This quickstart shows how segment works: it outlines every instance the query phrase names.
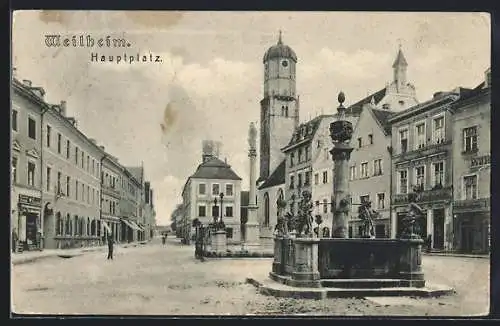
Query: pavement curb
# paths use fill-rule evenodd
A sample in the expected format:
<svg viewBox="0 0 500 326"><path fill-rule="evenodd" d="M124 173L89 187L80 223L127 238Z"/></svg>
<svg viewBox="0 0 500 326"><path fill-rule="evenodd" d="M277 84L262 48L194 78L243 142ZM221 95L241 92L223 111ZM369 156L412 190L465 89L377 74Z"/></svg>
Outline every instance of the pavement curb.
<svg viewBox="0 0 500 326"><path fill-rule="evenodd" d="M263 282L252 277L248 277L245 282L257 287L260 294L277 297L304 299L311 299L320 300L328 298L355 298L378 297L399 297L397 296L428 298L456 294L455 290L451 287L439 285L427 286L423 288L404 287L394 288L360 289L342 288L299 288L287 286L269 280L269 282Z"/></svg>
<svg viewBox="0 0 500 326"><path fill-rule="evenodd" d="M450 257L463 258L469 258L486 259L490 259L490 256L488 255L471 255L463 254L443 253L433 253L423 252L423 255L430 256Z"/></svg>

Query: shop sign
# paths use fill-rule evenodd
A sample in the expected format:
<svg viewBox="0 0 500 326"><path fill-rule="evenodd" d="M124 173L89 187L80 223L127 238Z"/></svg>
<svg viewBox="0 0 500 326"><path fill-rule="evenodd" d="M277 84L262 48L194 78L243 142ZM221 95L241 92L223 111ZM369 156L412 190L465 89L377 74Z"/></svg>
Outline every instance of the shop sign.
<svg viewBox="0 0 500 326"><path fill-rule="evenodd" d="M29 196L20 194L18 204L21 205L27 205L41 207L41 199L37 197Z"/></svg>
<svg viewBox="0 0 500 326"><path fill-rule="evenodd" d="M485 156L480 156L471 158L470 168L474 168L490 164L491 159L490 155L483 155Z"/></svg>

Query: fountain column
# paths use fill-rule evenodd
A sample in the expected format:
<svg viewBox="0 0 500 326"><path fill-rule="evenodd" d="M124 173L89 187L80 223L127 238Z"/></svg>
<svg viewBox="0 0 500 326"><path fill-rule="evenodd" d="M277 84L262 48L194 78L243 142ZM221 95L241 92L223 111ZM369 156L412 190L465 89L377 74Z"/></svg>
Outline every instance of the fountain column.
<svg viewBox="0 0 500 326"><path fill-rule="evenodd" d="M256 160L257 154L256 145L257 131L255 126L253 122L250 124L248 141L249 147L249 153L248 155L250 164L249 179L249 194L248 213L248 217L247 221L245 225L245 244L248 246L260 246L259 235L259 224L257 211L258 207L256 201Z"/></svg>
<svg viewBox="0 0 500 326"><path fill-rule="evenodd" d="M353 149L349 144L352 137L353 131L352 123L346 120L345 113L346 109L343 105L345 98L344 92L340 92L338 96L338 101L340 104L337 110L338 114L338 119L330 124L330 136L334 144L333 148L330 152L334 161L334 176L333 187L335 206L332 227L332 238L348 238L348 226L351 210L351 201L349 189L349 162L351 153Z"/></svg>

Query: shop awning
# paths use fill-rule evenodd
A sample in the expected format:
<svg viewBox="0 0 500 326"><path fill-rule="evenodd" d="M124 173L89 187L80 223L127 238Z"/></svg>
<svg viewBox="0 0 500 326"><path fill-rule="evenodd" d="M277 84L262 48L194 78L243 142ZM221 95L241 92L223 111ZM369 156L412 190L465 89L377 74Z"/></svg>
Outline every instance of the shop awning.
<svg viewBox="0 0 500 326"><path fill-rule="evenodd" d="M133 226L134 224L134 228L139 231L144 231L138 224L132 221L129 221L129 224L130 222Z"/></svg>
<svg viewBox="0 0 500 326"><path fill-rule="evenodd" d="M102 221L103 226L105 227L108 232L108 233L112 233L112 230L108 224L104 221Z"/></svg>
<svg viewBox="0 0 500 326"><path fill-rule="evenodd" d="M133 221L129 221L124 219L120 220L126 224L126 225L135 230L137 230L141 231L141 230Z"/></svg>

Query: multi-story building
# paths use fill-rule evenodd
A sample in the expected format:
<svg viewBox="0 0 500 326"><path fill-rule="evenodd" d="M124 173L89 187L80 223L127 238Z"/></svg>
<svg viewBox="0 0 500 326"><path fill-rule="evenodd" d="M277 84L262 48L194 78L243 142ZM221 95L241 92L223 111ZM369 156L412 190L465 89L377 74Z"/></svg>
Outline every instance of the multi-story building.
<svg viewBox="0 0 500 326"><path fill-rule="evenodd" d="M387 119L394 113L390 110L378 109L370 104L366 104L355 126L351 144L353 148L349 163L349 182L351 197L353 202L351 216L349 223L349 237L358 237L362 235L363 223L359 218L358 213L359 205L364 201L370 201L373 208L380 214L374 221L375 233L376 238L388 238L390 234L390 209L391 187L391 129Z"/></svg>
<svg viewBox="0 0 500 326"><path fill-rule="evenodd" d="M452 105L453 119L453 192L454 250L468 253L475 252L488 252L490 247L490 226L491 222L490 199L491 151L490 145L491 99L491 81L490 70L488 69L485 80L469 94L463 97Z"/></svg>
<svg viewBox="0 0 500 326"><path fill-rule="evenodd" d="M122 230L121 231L122 224L120 218L121 214L120 210L121 192L121 178L123 174L123 168L119 163L117 158L107 153L102 159L101 184L101 196L100 200L101 210L101 221L107 232L104 232L105 240L111 233L115 242L120 242L125 240L121 238ZM104 147L100 148L104 151Z"/></svg>
<svg viewBox="0 0 500 326"><path fill-rule="evenodd" d="M64 101L57 105L51 105L43 117L43 142L43 206L49 209L44 211L44 232L46 248L62 248L88 246L99 244L102 228L100 220L100 182L101 160L105 153L96 143L94 139L89 139L77 128L76 119L66 115L66 104Z"/></svg>
<svg viewBox="0 0 500 326"><path fill-rule="evenodd" d="M123 168L121 178L121 197L119 207L120 205L119 211L121 215L121 241L126 242L131 242L138 241L138 232L142 229L136 224L139 208L140 188L141 184L131 172L127 168Z"/></svg>
<svg viewBox="0 0 500 326"><path fill-rule="evenodd" d="M204 153L202 156L202 162L198 167L195 173L188 178L182 191L184 218L183 222L184 234L183 236L186 243L190 243L194 234L192 227L192 221L196 218L205 226L213 222L214 217L222 217L224 223L226 227L226 236L229 243L239 243L241 240L240 214L241 200L241 179L232 169L230 165L211 154Z"/></svg>
<svg viewBox="0 0 500 326"><path fill-rule="evenodd" d="M43 88L33 87L30 80L19 81L15 75L12 82L11 133L11 229L13 237L18 239L17 243L12 243L14 249L21 248L25 250L37 249L44 245L36 240L43 235L42 220L42 195L41 184L42 168L40 159L42 155L41 117L42 111L47 110L47 106L43 100L44 92Z"/></svg>
<svg viewBox="0 0 500 326"><path fill-rule="evenodd" d="M452 173L452 146L453 128L450 106L462 95L471 90L459 88L451 92L437 92L432 99L391 116L388 121L392 126L392 167L393 171L392 184L392 200L391 237L398 236L402 230L401 219L405 216L408 203L408 192L419 192L418 203L426 212L426 217L417 220L417 230L424 239L430 236L433 250L451 250L453 238L452 207L453 196L452 191L453 180Z"/></svg>

